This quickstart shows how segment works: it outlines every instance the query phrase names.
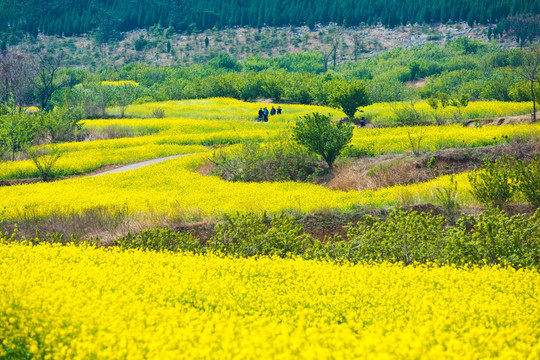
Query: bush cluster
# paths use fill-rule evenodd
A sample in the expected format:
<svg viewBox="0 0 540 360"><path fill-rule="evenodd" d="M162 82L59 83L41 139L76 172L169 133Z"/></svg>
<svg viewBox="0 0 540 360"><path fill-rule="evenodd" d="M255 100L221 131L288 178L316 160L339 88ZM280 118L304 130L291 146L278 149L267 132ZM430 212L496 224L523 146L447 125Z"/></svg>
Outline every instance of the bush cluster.
<svg viewBox="0 0 540 360"><path fill-rule="evenodd" d="M136 235L129 234L113 241L114 245L124 249L136 249L156 251L187 251L199 253L210 252L242 257L266 255L285 257L299 256L305 259L323 259L332 261L367 262L400 262L407 265L418 263L452 264L460 266L475 265L510 265L516 268L540 268L540 210L531 217L523 215L510 216L499 210L491 209L476 217L464 215L453 225L447 224L442 216L396 209L383 218L368 216L359 223L346 225L346 238L336 235L332 238L321 241L304 232L303 226L292 216L284 213L271 217L265 214L245 213L226 216L223 222L216 224L214 235L204 243L191 233L174 232L168 228L147 229ZM73 237L69 241L60 236L47 235L43 237L38 236L30 241L33 245L43 241L63 243L80 241ZM16 236L3 234L3 242L16 241ZM95 244L96 240L92 238L91 243Z"/></svg>
<svg viewBox="0 0 540 360"><path fill-rule="evenodd" d="M516 192L521 192L528 202L537 209L540 208L540 158L535 157L528 163L505 155L495 160L485 159L482 168L473 172L469 176L469 181L472 188L471 192L476 199L487 207L503 208L511 201Z"/></svg>
<svg viewBox="0 0 540 360"><path fill-rule="evenodd" d="M282 214L270 218L265 214L250 213L227 216L223 222L216 225L216 234L204 245L197 241L192 234L178 234L166 229L147 230L134 237L130 235L114 242L121 247L172 251L219 252L224 254L244 257L260 255L300 256L306 259L325 259L354 262L379 261L401 262L407 265L417 263L430 263L465 265L508 264L518 268L540 267L540 211L529 218L524 215L509 216L500 210L490 210L478 216L462 216L455 225L447 226L444 217L425 213L395 209L384 219L367 216L364 221L346 226L346 239L339 236L321 241L305 233L293 216Z"/></svg>
<svg viewBox="0 0 540 360"><path fill-rule="evenodd" d="M234 152L224 151L214 153L211 161L215 166L210 173L229 181L252 182L277 181L304 181L309 180L317 176L321 167L315 158L309 155L304 148L296 146L291 142L284 140L268 145L251 142L243 143L238 151Z"/></svg>

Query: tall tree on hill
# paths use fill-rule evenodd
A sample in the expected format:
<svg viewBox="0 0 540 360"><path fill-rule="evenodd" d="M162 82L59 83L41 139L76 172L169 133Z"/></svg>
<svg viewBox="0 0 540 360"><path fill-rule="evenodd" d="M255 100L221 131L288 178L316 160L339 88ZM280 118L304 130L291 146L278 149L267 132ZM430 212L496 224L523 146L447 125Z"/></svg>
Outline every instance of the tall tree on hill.
<svg viewBox="0 0 540 360"><path fill-rule="evenodd" d="M534 89L534 83L539 81L540 71L540 48L538 47L528 51L524 52L524 61L522 65L518 70L518 74L530 84L531 97L533 105L533 122L536 122L536 95Z"/></svg>
<svg viewBox="0 0 540 360"><path fill-rule="evenodd" d="M37 58L34 63L36 75L34 82L35 94L40 104L41 110L48 110L52 95L59 89L69 84L69 79L59 79L58 74L63 65L64 54L60 53L53 55L45 53L37 54Z"/></svg>

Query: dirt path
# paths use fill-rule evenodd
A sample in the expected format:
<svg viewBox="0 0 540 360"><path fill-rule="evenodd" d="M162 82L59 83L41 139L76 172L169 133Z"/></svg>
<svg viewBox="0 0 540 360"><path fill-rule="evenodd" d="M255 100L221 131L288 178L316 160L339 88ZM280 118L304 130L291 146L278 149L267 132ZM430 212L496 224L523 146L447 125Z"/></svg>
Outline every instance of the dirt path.
<svg viewBox="0 0 540 360"><path fill-rule="evenodd" d="M135 170L146 166L155 164L163 162L169 160L186 156L192 154L181 154L179 155L175 155L164 157L152 159L124 165L108 170L107 168L98 170L89 174L88 177L93 177L128 171Z"/></svg>

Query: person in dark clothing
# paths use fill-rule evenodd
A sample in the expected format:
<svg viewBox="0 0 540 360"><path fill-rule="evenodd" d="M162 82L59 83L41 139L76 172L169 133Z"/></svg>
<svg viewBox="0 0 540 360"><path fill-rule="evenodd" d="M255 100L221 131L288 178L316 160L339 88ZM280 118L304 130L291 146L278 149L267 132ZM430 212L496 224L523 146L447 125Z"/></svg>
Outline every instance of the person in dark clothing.
<svg viewBox="0 0 540 360"><path fill-rule="evenodd" d="M272 106L271 110L270 111L270 115L272 115L272 116L276 114L276 109Z"/></svg>
<svg viewBox="0 0 540 360"><path fill-rule="evenodd" d="M280 106L278 106L277 111L277 115L281 115L282 114L282 110Z"/></svg>
<svg viewBox="0 0 540 360"><path fill-rule="evenodd" d="M263 110L261 107L260 110L258 112L258 120L259 122L263 121L263 117L264 115Z"/></svg>
<svg viewBox="0 0 540 360"><path fill-rule="evenodd" d="M269 112L267 108L265 107L263 110L263 120L264 122L268 122L268 118Z"/></svg>
<svg viewBox="0 0 540 360"><path fill-rule="evenodd" d="M365 127L366 123L365 124L365 119L363 116L360 121L360 126L361 128Z"/></svg>

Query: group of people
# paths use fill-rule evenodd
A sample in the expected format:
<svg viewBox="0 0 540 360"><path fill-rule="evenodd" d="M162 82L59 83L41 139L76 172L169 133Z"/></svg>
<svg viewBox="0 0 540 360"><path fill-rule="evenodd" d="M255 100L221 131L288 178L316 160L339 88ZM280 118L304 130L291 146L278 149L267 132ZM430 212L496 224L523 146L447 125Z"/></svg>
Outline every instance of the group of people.
<svg viewBox="0 0 540 360"><path fill-rule="evenodd" d="M258 121L261 122L268 122L268 116L270 115L272 116L277 114L278 115L282 114L282 110L280 106L278 106L276 110L273 105L269 111L266 107L260 109L258 112Z"/></svg>

